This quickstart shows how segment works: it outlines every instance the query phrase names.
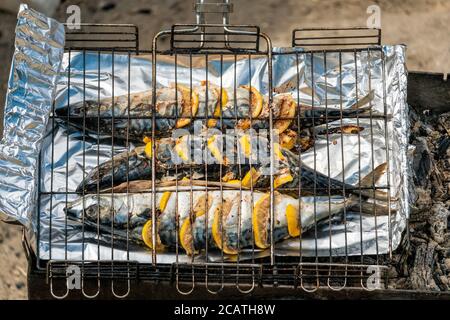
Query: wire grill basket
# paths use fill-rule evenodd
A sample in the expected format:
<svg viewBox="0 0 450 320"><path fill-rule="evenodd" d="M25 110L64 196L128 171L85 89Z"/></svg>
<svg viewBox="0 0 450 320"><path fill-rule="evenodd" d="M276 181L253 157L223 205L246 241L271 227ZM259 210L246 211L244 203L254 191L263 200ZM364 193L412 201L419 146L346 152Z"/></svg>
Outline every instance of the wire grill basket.
<svg viewBox="0 0 450 320"><path fill-rule="evenodd" d="M213 176L223 177L227 171L227 163L180 166L176 164L169 170L178 177L180 172L193 172L200 169L204 177L202 191L208 200L208 193L220 193L220 203L225 203L223 194L232 189L242 197L243 193L250 195L251 208L255 207L256 194L268 194L269 204L268 246L265 255L255 246L253 224L251 228L251 246L244 251L239 248L235 259L211 246L212 236L207 231L204 247L195 249L204 253L204 261L186 255L179 242L183 222L195 223L196 216L189 215L184 221L175 213L173 223L176 240L173 250L175 261L171 263L161 262L158 249L158 231L154 224L150 226L148 243L151 254L146 264L129 258L133 243L131 216L120 229L114 223L104 224L98 212L95 221L90 221L86 213L81 216L80 232L84 245L86 232L97 234L98 238L106 231L109 235L110 243L97 243L98 251L102 245L112 251L97 260L84 259L84 252L79 260L68 259L72 248L68 242L66 233L64 259L52 257L52 237L47 234L50 256L43 260L38 253L37 267L46 270L52 295L57 298L68 297L69 289L53 287L53 280L67 278L67 269L72 265L80 268L83 295L90 298L97 297L101 289L101 280L111 280L111 290L116 297L123 298L131 292L133 280L144 280L172 283L180 294L188 295L201 285L213 294L220 293L225 287L234 286L242 293L250 293L257 287L291 287L311 291L324 287L334 290L355 287L373 290L368 284L372 275L377 272L378 289L385 283L386 258L380 254L366 255L362 246L359 255L350 255L347 250L338 257L330 250L328 255L303 255L300 231L298 253L295 257L282 255L276 247L276 203L279 193L301 198L304 194L328 196L330 208L332 195L347 196L353 193L358 195L356 207L362 208L364 196L380 194L379 201L387 204L390 222L391 200L389 170L389 147L385 146L387 173L386 184L362 184L361 159L353 159L359 166L359 184L350 188L346 184L335 185L329 180L320 186L316 183L321 177L313 171L309 185L303 185L302 179L293 187L278 183L273 160L277 155L277 138L274 133L279 124L288 122L292 136L303 137L312 131L303 129L307 122L313 127L320 125L329 145L328 135L332 132L342 138L346 133L345 119L351 119L356 124L351 133L360 141L359 121L369 122L369 131L373 130L373 121L384 123L385 143L389 140L388 123L390 116L386 110L386 92L378 92L385 107L382 113L373 113L370 98L358 96L358 60L364 58L370 61L372 56L384 60L381 48L381 31L369 29L298 29L293 32L293 53L296 60L309 61L312 67L317 56L323 60L323 69L328 70L328 60L337 61L337 69L330 71L338 74L343 87L343 57L353 57L356 83L356 108L365 103L369 105L368 112L344 115L342 107L342 92L333 102L341 107L337 112L328 113L328 99L319 107L314 99L305 107L301 99L300 84L304 79L304 70L298 70L293 78L295 115L274 113L275 107L269 107L265 118L242 117L238 111L227 117L222 110L224 99L233 100L237 111L237 92L242 89L236 80L240 72L246 72L249 79L255 74L254 61L263 59L267 68L264 81L266 94L260 99L268 106L277 106L276 96L283 88L274 87L272 63L281 53L273 50L270 38L254 26L228 25L229 2L213 8L224 14L224 24L206 24L203 15L210 8L199 3L197 23L190 25L175 25L169 30L158 33L154 38L152 51L139 50L138 29L131 25L83 25L80 31L67 30L66 52L70 71L71 55L81 52L85 65L88 54L92 56L112 55L111 79L111 105L116 97L114 79L128 83L128 89L123 99L128 106L133 103L134 96L130 84L135 75L130 62L133 56L146 55L151 57L152 86L146 112L143 116L127 113L102 115L82 112L77 116L52 112L52 132L60 125L77 122L84 147L93 126L99 145L107 123L112 124L107 141L112 154L116 154L115 145L120 144L130 152L135 144L129 124L135 120L152 124L146 133L150 168L146 192L133 190L129 163L124 169L125 187L118 191L114 174L108 188L102 189L99 184L92 190L75 191L68 188L69 170L65 172L66 188L62 190L39 191L39 204L45 197L50 203L49 208L53 209L52 199L60 198L67 205L74 196L116 197L119 192L128 200L136 194L145 194L148 198L148 218L157 222L160 206L159 199L168 191L159 191L158 149L156 142L165 133L157 130L160 121L191 123L198 120L205 124L212 120L216 129L223 133L244 121L249 128L260 122L267 131L269 167L270 173L265 184L261 185L251 182L249 187L240 183L234 187L222 179L214 180ZM158 101L160 66L168 61L173 61L175 82L171 86L176 104L192 100L199 81L192 75L201 60L205 76L202 83L205 102L216 99L220 113L197 115L192 112L161 117L155 112ZM191 193L198 189L193 179L183 180L172 181L171 197L175 197L177 209L184 193ZM115 75L115 55L127 61L127 73ZM239 162L235 166L236 179L242 182L249 166ZM239 97L251 105L256 95L250 80L246 96ZM95 293L84 290L84 281L97 281L98 289ZM118 246L126 253L126 260L114 260L114 249ZM318 219L314 202L313 216L314 221L309 231L317 236ZM97 74L82 74L82 87L86 90L86 79L101 76L100 69ZM223 83L226 63L235 66L226 70L235 81ZM94 150L83 150L83 158L75 160L85 173L85 154ZM327 159L314 159L313 170L319 161L332 162L334 158L329 149ZM302 172L301 151L299 147L297 162L291 164ZM327 84L327 77L316 80L311 67L311 80ZM50 163L54 163L57 150L52 146ZM333 238L330 219L323 222L330 225L329 238L330 246ZM377 200L372 205L375 222L377 218ZM52 213L46 222L52 235ZM346 211L344 207L341 224L346 228ZM118 283L125 284L125 292L117 292ZM240 61L245 61L246 71L236 67ZM216 77L214 86L208 77L212 71ZM370 74L367 83L361 84L372 90ZM319 86L312 82L312 97ZM242 225L238 222L237 235L241 237ZM338 128L328 126L333 121L341 124ZM69 71L67 87L70 93L71 76ZM194 211L194 202L183 204ZM225 91L232 97L224 98L223 94L213 95ZM323 113L319 115L313 111L321 106ZM205 229L208 230L208 212L206 212ZM99 78L98 100L102 98ZM390 237L388 255L392 253ZM238 221L244 219L238 210ZM377 167L372 159L372 172ZM65 152L70 154L68 141ZM312 140L312 151L317 148ZM66 228L71 224L66 218ZM125 133L118 138L118 131ZM344 155L343 144L340 151ZM189 98L177 96L184 94Z"/></svg>

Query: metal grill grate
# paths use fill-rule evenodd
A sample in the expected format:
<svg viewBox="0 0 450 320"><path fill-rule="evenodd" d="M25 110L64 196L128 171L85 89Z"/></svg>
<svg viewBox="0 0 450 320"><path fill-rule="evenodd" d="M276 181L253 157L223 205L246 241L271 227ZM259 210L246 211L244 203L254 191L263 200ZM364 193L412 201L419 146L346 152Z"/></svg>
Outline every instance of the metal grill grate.
<svg viewBox="0 0 450 320"><path fill-rule="evenodd" d="M38 267L46 270L53 296L61 298L68 296L69 291L52 287L53 279L65 279L68 266L80 266L84 293L85 297L96 297L101 290L100 279L111 279L111 290L116 297L126 297L132 289L132 280L139 279L171 282L181 294L189 294L199 286L205 286L210 293L219 293L224 287L235 286L241 293L249 293L256 287L293 287L313 292L322 286L336 291L349 287L359 287L368 290L367 283L373 266L383 274L386 268L377 247L376 255L365 255L361 231L360 254L350 256L346 245L345 254L338 256L332 252L332 219L324 220L328 226L330 249L328 254L318 254L318 219L316 199L313 203L313 222L308 232L314 234L316 249L312 256L303 255L302 244L303 232L299 231L297 256L286 256L276 248L276 202L281 193L300 200L305 194L328 197L330 213L332 195L359 195L355 206L362 211L365 196L383 195L370 205L376 221L378 203L385 202L390 221L391 209L389 167L390 149L386 147L387 182L362 184L361 149L356 160L360 182L355 186L334 183L330 176L319 174L315 169L319 161L333 162L333 158L327 146L327 159L315 159L313 168L303 167L301 145L291 166L307 177L306 186L301 178L295 186L280 185L274 172L277 150L274 129L287 121L290 132L297 137L311 137L311 131L304 129L306 122L313 127L321 125L328 146L334 144L328 139L331 132L340 135L342 160L344 156L345 121L350 119L357 124L351 133L360 141L359 121L369 121L369 130L373 131L373 121L383 121L386 144L389 139L385 91L377 93L384 105L384 113L372 112L372 98L358 96L358 60L374 57L384 60L381 48L366 46L381 43L381 31L377 31L376 42L342 43L342 50L337 43L328 48L294 51L294 59L314 66L317 57L323 60L324 79L315 79L314 68L310 69L312 97L311 106L305 106L301 96L300 85L305 71L298 69L292 81L295 115L273 114L279 102L274 96L289 89L274 87L272 69L273 60L286 53L274 52L269 38L255 26L177 25L155 36L152 51L139 51L138 32L135 26L117 26L119 31L87 31L107 28L113 30L115 25L84 25L82 32L68 33L67 50L69 71L73 55L81 52L82 66L97 59L98 71L95 75L82 70L81 83L71 79L71 71L67 76L67 93L74 86L82 87L81 99L85 107L89 79L96 78L97 104L104 99L100 79L102 73L100 61L105 54L112 59L112 67L107 72L112 79L110 91L111 104L120 99L115 87L116 80L126 83L127 90L120 95L127 106L132 105L134 97L131 87L134 69L131 63L134 53L151 56L152 85L140 114L132 114L130 108L118 115L114 108L108 114L89 113L83 108L79 115L53 110L50 134L51 154L41 155L41 167L50 165L50 177L39 176L41 181L50 180L50 190L39 189L39 214L46 208L51 212L48 216L38 215L38 225L44 221L50 234L37 234ZM158 221L161 212L161 198L170 191L169 198L175 197L177 209L184 194L192 194L196 190L203 191L208 208L209 194L220 193L221 213L226 200L223 194L234 189L241 203L243 193L250 195L250 207L253 213L259 195L268 194L269 204L267 251L257 249L254 224L250 229L250 245L244 250L240 246L243 218L239 209L237 213L237 253L233 257L211 244L213 240L224 245L224 226L219 224L221 239L217 239L207 231L204 247L194 249L201 252L204 261L198 261L195 255L186 255L180 234L184 224L194 230L195 219L193 195L182 206L190 208L188 216L183 218L177 211L172 221L175 237L172 252L176 260L170 263L164 262L164 256L156 247L160 235L154 223L150 225L147 245L151 247L146 263L134 259L133 223L129 214L120 228L110 220L106 224L98 211L89 217L86 201L82 203L83 213L78 219L81 249L89 242L94 244L99 258L95 260L85 258L85 249L77 260L70 258L73 250L69 235L74 227L66 214L63 225L64 233L53 237L57 200L68 207L74 197L94 196L97 200L102 197L113 199L122 195L128 208L134 195L145 195L148 203L147 220ZM244 122L251 128L257 123L268 130L269 174L265 184L258 185L251 174L249 187L242 183L250 165L239 162L235 167L235 179L240 181L237 185L223 179L229 167L228 163L210 164L178 164L161 169L157 143L167 132L156 129L161 121L175 124L188 122L187 128L196 120L206 124L212 120L221 133ZM112 159L112 167L122 171L125 180L117 181L115 173L105 186L98 182L89 191L83 181L81 191L69 189L69 162L74 160L86 176L86 155L97 155L97 165L101 165L100 148L109 148L111 155L117 154L117 145L130 153L135 145L132 122L150 124L146 142L147 165L146 190L136 190L130 161L121 166ZM344 115L342 90L335 102L340 108L329 114L329 98L319 107L314 97L319 81L324 84L326 98L327 72L338 72L343 88L343 59L354 60L356 95L355 108L368 103L368 112ZM161 66L172 62L174 82L165 94L173 94L176 114L160 116L155 111L159 101ZM70 132L78 131L83 150L81 158L71 159L69 136L65 145L66 156L61 158L55 144L55 132L59 126ZM191 112L179 114L179 104L191 102L199 87L203 89L206 107L209 99L216 101L220 112L216 114L195 115ZM264 81L266 94L258 93L250 80L244 96L236 78L244 71L251 80L257 71L253 65L257 59L263 59L267 68ZM238 90L242 101L248 101L249 109L257 95L261 94L262 104L270 105L265 116L239 116ZM316 42L320 47L329 46L323 39L342 40L340 36L303 37L304 30L294 30L292 44L306 46L302 41ZM64 188L54 189L54 164L58 161L66 162ZM232 116L223 116L224 91L231 95L225 98L234 102ZM98 280L98 289L95 294L84 291L84 281ZM43 259L39 254L40 240L48 240L49 256ZM115 58L125 61L127 72L115 75ZM185 177L163 184L160 176L168 172L177 177ZM341 223L347 240L347 210L344 203ZM52 245L64 245L62 256L52 257ZM203 67L205 79L194 78L193 69ZM234 81L224 84L225 64ZM159 40L170 37L169 48L160 48ZM116 292L114 283L125 283L126 292ZM204 178L200 187L193 177L200 170ZM328 60L338 61L336 70L328 70ZM205 209L205 229L209 230L209 211ZM114 256L117 248L126 253L121 260ZM371 75L364 85L372 92ZM307 140L310 148L316 154L314 140ZM329 122L340 121L339 127L330 127ZM115 203L110 212L114 220L116 212ZM68 109L72 104L68 95L66 103ZM87 149L88 142L98 147ZM208 77L215 75L215 85ZM377 168L372 158L372 172ZM374 137L371 131L372 155ZM390 237L388 253L392 253ZM237 68L240 62L246 70ZM381 285L388 284L381 278ZM364 223L360 218L360 230Z"/></svg>
<svg viewBox="0 0 450 320"><path fill-rule="evenodd" d="M139 47L139 36L138 29L135 25L127 24L80 24L79 29L68 29L66 26L66 50L114 50L120 52L126 52L128 51L137 52Z"/></svg>
<svg viewBox="0 0 450 320"><path fill-rule="evenodd" d="M300 29L295 29L292 34L292 47L305 47L318 49L323 48L342 48L346 47L352 50L356 48L361 48L365 49L369 46L381 46L381 29L369 28L302 28Z"/></svg>

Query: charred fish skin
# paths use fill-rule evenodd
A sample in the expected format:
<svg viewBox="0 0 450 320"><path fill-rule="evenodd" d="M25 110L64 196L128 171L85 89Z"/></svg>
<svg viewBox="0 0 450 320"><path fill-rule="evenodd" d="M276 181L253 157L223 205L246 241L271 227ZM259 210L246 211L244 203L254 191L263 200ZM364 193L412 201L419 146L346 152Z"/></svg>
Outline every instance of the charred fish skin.
<svg viewBox="0 0 450 320"><path fill-rule="evenodd" d="M310 128L322 125L327 123L345 118L355 117L364 113L368 111L368 108L348 109L339 110L330 108L314 107L314 108L303 110L301 111L300 124L300 129ZM294 121L294 123L298 124L298 121Z"/></svg>
<svg viewBox="0 0 450 320"><path fill-rule="evenodd" d="M145 135L151 134L152 130L152 91L145 91L129 95L123 95L112 98L103 99L99 101L89 101L81 102L62 107L55 110L57 116L63 120L68 120L71 124L82 128L84 122L88 132L96 133L102 135L108 136L112 135L114 128L114 137L124 139L129 139L135 141L141 141ZM183 112L183 89L176 90L169 88L162 88L157 91L156 120L156 130L163 132L170 130L176 127L177 122L176 117L181 116Z"/></svg>
<svg viewBox="0 0 450 320"><path fill-rule="evenodd" d="M138 147L129 152L124 152L117 155L111 160L107 161L90 171L77 188L76 192L80 194L84 192L87 193L95 192L106 188L110 188L116 184L126 182L128 176L128 181L146 179L151 177L151 162L145 154L145 147Z"/></svg>

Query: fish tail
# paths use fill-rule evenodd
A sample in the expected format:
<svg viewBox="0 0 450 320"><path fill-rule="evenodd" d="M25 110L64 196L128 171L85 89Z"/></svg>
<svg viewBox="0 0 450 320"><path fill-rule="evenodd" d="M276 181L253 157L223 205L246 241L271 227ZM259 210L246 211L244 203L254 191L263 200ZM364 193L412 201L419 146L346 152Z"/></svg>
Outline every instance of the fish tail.
<svg viewBox="0 0 450 320"><path fill-rule="evenodd" d="M388 213L393 211L393 209L389 209L388 205L381 204L381 201L369 201L366 199L361 199L361 202L359 197L352 195L350 199L350 203L349 208L362 213L366 214L380 216L386 215L390 214Z"/></svg>
<svg viewBox="0 0 450 320"><path fill-rule="evenodd" d="M366 214L375 215L388 215L391 210L387 204L388 193L378 190L370 190L366 189L362 190L354 189L349 199L350 202L348 206L349 207ZM370 188L375 186L379 181L386 171L387 167L387 163L383 163L375 168L374 170L367 175L361 179L360 184L359 184L361 188Z"/></svg>
<svg viewBox="0 0 450 320"><path fill-rule="evenodd" d="M306 185L313 186L321 190L322 194L326 194L325 190L328 188L345 190L349 193L357 196L361 196L365 198L371 198L382 201L387 201L387 193L379 190L372 190L368 189L376 185L376 184L384 174L386 172L387 164L385 163L377 167L360 181L361 183L356 186L350 185L338 180L329 177L323 174L316 172L310 168L306 167L302 168L302 179Z"/></svg>
<svg viewBox="0 0 450 320"><path fill-rule="evenodd" d="M374 170L360 180L359 186L362 188L374 188L381 178L385 173L387 168L387 163L383 163L375 168ZM381 201L386 201L388 198L388 193L380 190L373 190L365 189L363 190L354 190L360 195L367 198L372 198Z"/></svg>

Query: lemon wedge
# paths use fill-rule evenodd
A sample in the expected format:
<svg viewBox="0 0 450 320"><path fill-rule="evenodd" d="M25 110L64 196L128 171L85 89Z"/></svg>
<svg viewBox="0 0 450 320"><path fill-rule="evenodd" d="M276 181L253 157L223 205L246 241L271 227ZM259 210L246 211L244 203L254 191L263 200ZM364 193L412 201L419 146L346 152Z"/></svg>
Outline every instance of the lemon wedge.
<svg viewBox="0 0 450 320"><path fill-rule="evenodd" d="M301 232L301 227L299 222L299 218L298 211L296 207L290 204L286 206L286 218L288 226L288 232L291 237L296 237L300 236Z"/></svg>
<svg viewBox="0 0 450 320"><path fill-rule="evenodd" d="M253 229L255 245L259 248L263 249L267 249L269 247L268 240L268 226L270 215L269 209L270 205L270 194L264 194L256 203L254 209L253 208L252 221Z"/></svg>

